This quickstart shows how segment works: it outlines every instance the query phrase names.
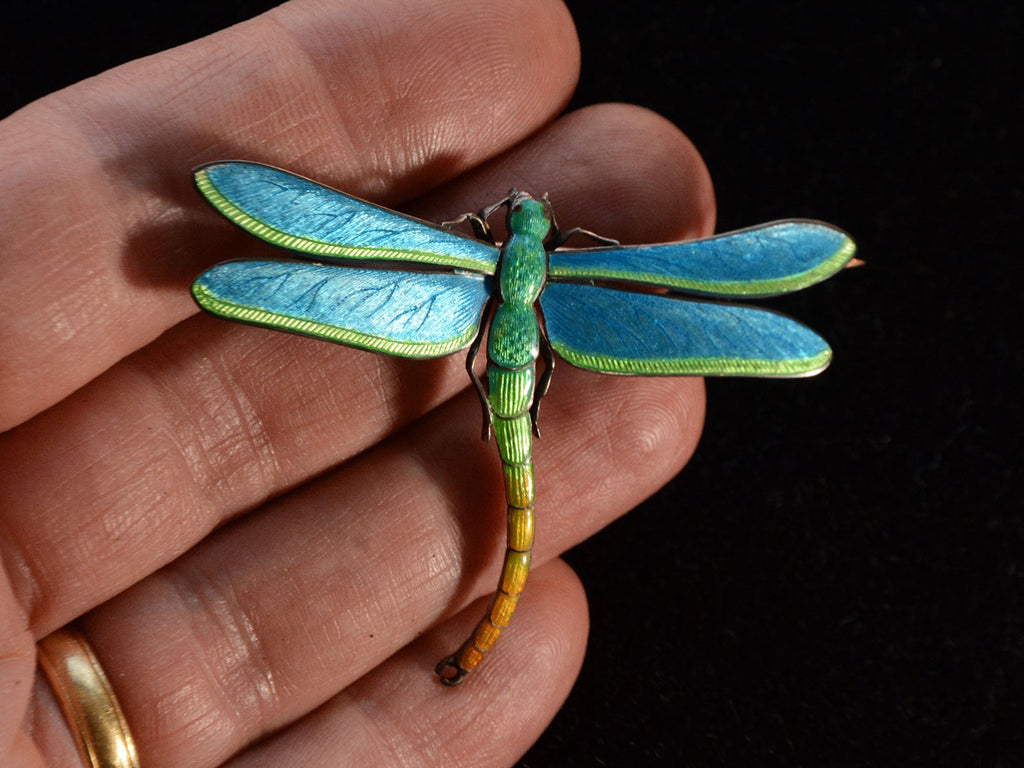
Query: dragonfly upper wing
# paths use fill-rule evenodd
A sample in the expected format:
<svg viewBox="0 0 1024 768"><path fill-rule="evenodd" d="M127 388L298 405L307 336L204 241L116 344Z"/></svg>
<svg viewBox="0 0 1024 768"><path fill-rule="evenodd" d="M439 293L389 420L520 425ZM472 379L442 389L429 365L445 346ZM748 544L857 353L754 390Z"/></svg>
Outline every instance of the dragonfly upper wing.
<svg viewBox="0 0 1024 768"><path fill-rule="evenodd" d="M554 280L600 280L638 283L687 292L732 296L766 296L798 290L828 277L849 262L856 250L853 241L844 231L824 223L808 220L790 220L776 222L700 240L665 244L554 251L550 256L549 276Z"/></svg>
<svg viewBox="0 0 1024 768"><path fill-rule="evenodd" d="M398 356L423 358L446 355L469 344L475 336L490 289L490 278L483 275L349 268L294 261L230 261L215 266L198 277L191 288L200 307L225 318L315 337Z"/></svg>
<svg viewBox="0 0 1024 768"><path fill-rule="evenodd" d="M500 251L494 246L363 201L286 171L257 163L233 161L207 164L196 169L194 176L197 188L217 210L242 228L271 243L320 260L335 258L352 259L396 260L493 273Z"/></svg>
<svg viewBox="0 0 1024 768"><path fill-rule="evenodd" d="M785 316L759 308L681 299L669 296L628 292L592 285L568 283L549 283L540 297L548 339L561 356L577 367L608 373L640 375L706 375L797 376L814 374L827 366L832 354L828 344L811 330Z"/></svg>

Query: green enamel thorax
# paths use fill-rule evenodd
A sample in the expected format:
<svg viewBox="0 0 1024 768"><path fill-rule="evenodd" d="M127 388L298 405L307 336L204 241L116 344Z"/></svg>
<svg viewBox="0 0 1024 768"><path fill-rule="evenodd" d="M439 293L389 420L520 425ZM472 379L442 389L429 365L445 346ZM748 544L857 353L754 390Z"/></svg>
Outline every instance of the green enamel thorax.
<svg viewBox="0 0 1024 768"><path fill-rule="evenodd" d="M543 287L547 269L547 255L544 242L551 229L551 219L543 202L529 198L520 202L519 207L513 209L509 217L510 237L505 247L499 267L499 287L502 300L507 303L522 303L532 306Z"/></svg>
<svg viewBox="0 0 1024 768"><path fill-rule="evenodd" d="M551 221L543 202L528 197L514 204L508 217L509 237L504 247L497 276L500 301L492 320L488 345L488 360L504 370L516 371L532 365L539 355L540 333L534 304L544 286L547 266L547 256L543 241L551 227Z"/></svg>

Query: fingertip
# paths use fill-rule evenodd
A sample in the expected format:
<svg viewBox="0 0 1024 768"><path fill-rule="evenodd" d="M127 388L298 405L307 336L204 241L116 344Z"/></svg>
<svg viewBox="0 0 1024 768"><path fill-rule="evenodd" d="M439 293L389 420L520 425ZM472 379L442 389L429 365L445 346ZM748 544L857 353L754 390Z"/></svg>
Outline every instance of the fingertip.
<svg viewBox="0 0 1024 768"><path fill-rule="evenodd" d="M583 583L572 568L563 559L557 558L550 561L536 571L531 587L536 594L524 613L522 636L518 642L510 643L508 663L515 668L521 668L524 674L558 683L558 689L565 692L558 701L564 701L582 666L589 630L589 608Z"/></svg>
<svg viewBox="0 0 1024 768"><path fill-rule="evenodd" d="M412 754L425 765L499 764L508 766L529 749L552 720L568 696L582 664L588 627L586 600L579 580L563 561L552 561L534 571L515 617L487 658L457 687L445 687L432 675L435 663L463 640L482 614L487 601L482 598L431 631L311 713L237 756L232 766L293 764L297 754L303 754L305 764L404 764Z"/></svg>
<svg viewBox="0 0 1024 768"><path fill-rule="evenodd" d="M567 114L524 143L473 172L432 199L419 213L429 218L443 217L453 211L470 210L506 195L511 185L538 195L548 193L561 229L580 227L629 243L664 242L708 236L714 231L716 208L711 176L697 148L679 128L653 111L631 105L611 103L592 106Z"/></svg>
<svg viewBox="0 0 1024 768"><path fill-rule="evenodd" d="M588 167L588 174L603 180L600 195L588 201L587 209L579 212L583 227L614 228L617 237L625 242L662 242L707 236L713 232L716 212L714 190L710 174L697 148L680 128L660 115L640 106L616 103L605 103L584 108L566 117L564 129L585 132L585 138L580 143L602 148Z"/></svg>
<svg viewBox="0 0 1024 768"><path fill-rule="evenodd" d="M548 490L545 499L552 526L564 525L590 533L635 506L679 472L696 450L704 424L705 406L704 379L697 377L651 377L601 376L562 365L548 395L547 426L551 440L537 441L538 485Z"/></svg>
<svg viewBox="0 0 1024 768"><path fill-rule="evenodd" d="M531 571L527 588L523 593L512 621L503 632L499 641L461 687L487 687L496 690L489 695L504 697L502 691L545 690L544 700L561 702L568 694L582 664L589 627L589 612L582 582L568 564L556 558ZM441 644L433 649L457 647L473 629L486 610L490 596L475 601L440 628Z"/></svg>

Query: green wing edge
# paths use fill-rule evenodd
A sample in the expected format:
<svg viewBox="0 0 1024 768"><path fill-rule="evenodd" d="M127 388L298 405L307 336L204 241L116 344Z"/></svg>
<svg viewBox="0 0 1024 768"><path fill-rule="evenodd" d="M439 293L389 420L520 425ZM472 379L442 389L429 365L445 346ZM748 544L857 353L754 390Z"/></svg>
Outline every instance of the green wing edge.
<svg viewBox="0 0 1024 768"><path fill-rule="evenodd" d="M493 272L493 264L480 260L439 254L429 251L391 249L339 244L288 234L268 225L259 219L247 213L233 203L218 190L205 169L200 168L194 175L195 186L216 210L238 226L257 237L276 246L313 256L367 260L409 261L457 269L465 269L486 273Z"/></svg>
<svg viewBox="0 0 1024 768"><path fill-rule="evenodd" d="M441 357L466 347L476 335L475 325L465 333L442 342L419 342L397 341L363 333L348 329L269 311L220 299L202 285L193 284L192 293L197 303L206 311L229 320L287 331L305 336L310 336L358 348L406 358L426 358Z"/></svg>
<svg viewBox="0 0 1024 768"><path fill-rule="evenodd" d="M619 281L642 284L684 292L730 296L770 296L797 291L822 281L834 274L852 259L856 251L856 243L847 236L841 247L825 260L807 271L773 279L738 281L710 281L672 277L664 275L623 269L593 268L581 266L552 266L548 275L557 280L574 280Z"/></svg>
<svg viewBox="0 0 1024 768"><path fill-rule="evenodd" d="M703 357L673 358L631 359L577 352L561 343L553 343L554 348L566 361L579 368L610 374L661 376L711 376L796 377L812 376L824 370L831 362L832 352L829 348L811 357L777 361L743 358L707 358Z"/></svg>

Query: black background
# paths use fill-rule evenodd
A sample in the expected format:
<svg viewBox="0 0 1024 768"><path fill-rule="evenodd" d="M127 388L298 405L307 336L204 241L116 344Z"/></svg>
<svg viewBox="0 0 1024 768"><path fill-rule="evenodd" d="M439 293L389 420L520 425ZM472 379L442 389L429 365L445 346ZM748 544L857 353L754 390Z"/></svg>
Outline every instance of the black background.
<svg viewBox="0 0 1024 768"><path fill-rule="evenodd" d="M716 181L720 230L788 216L811 216L837 223L853 234L868 265L775 305L821 331L835 348L835 362L823 376L807 381L711 381L706 435L691 464L661 494L568 555L590 594L593 626L587 662L568 703L522 766L723 765L909 765L1024 766L1024 518L1021 501L1021 233L1024 168L1020 155L1022 9L1020 3L772 3L731 0L701 4L645 0L627 4L570 2L583 41L583 75L574 107L607 100L640 103L668 116L696 141ZM187 1L158 6L38 2L10 11L0 85L5 113L52 90L129 59L178 44L253 14L272 3Z"/></svg>

